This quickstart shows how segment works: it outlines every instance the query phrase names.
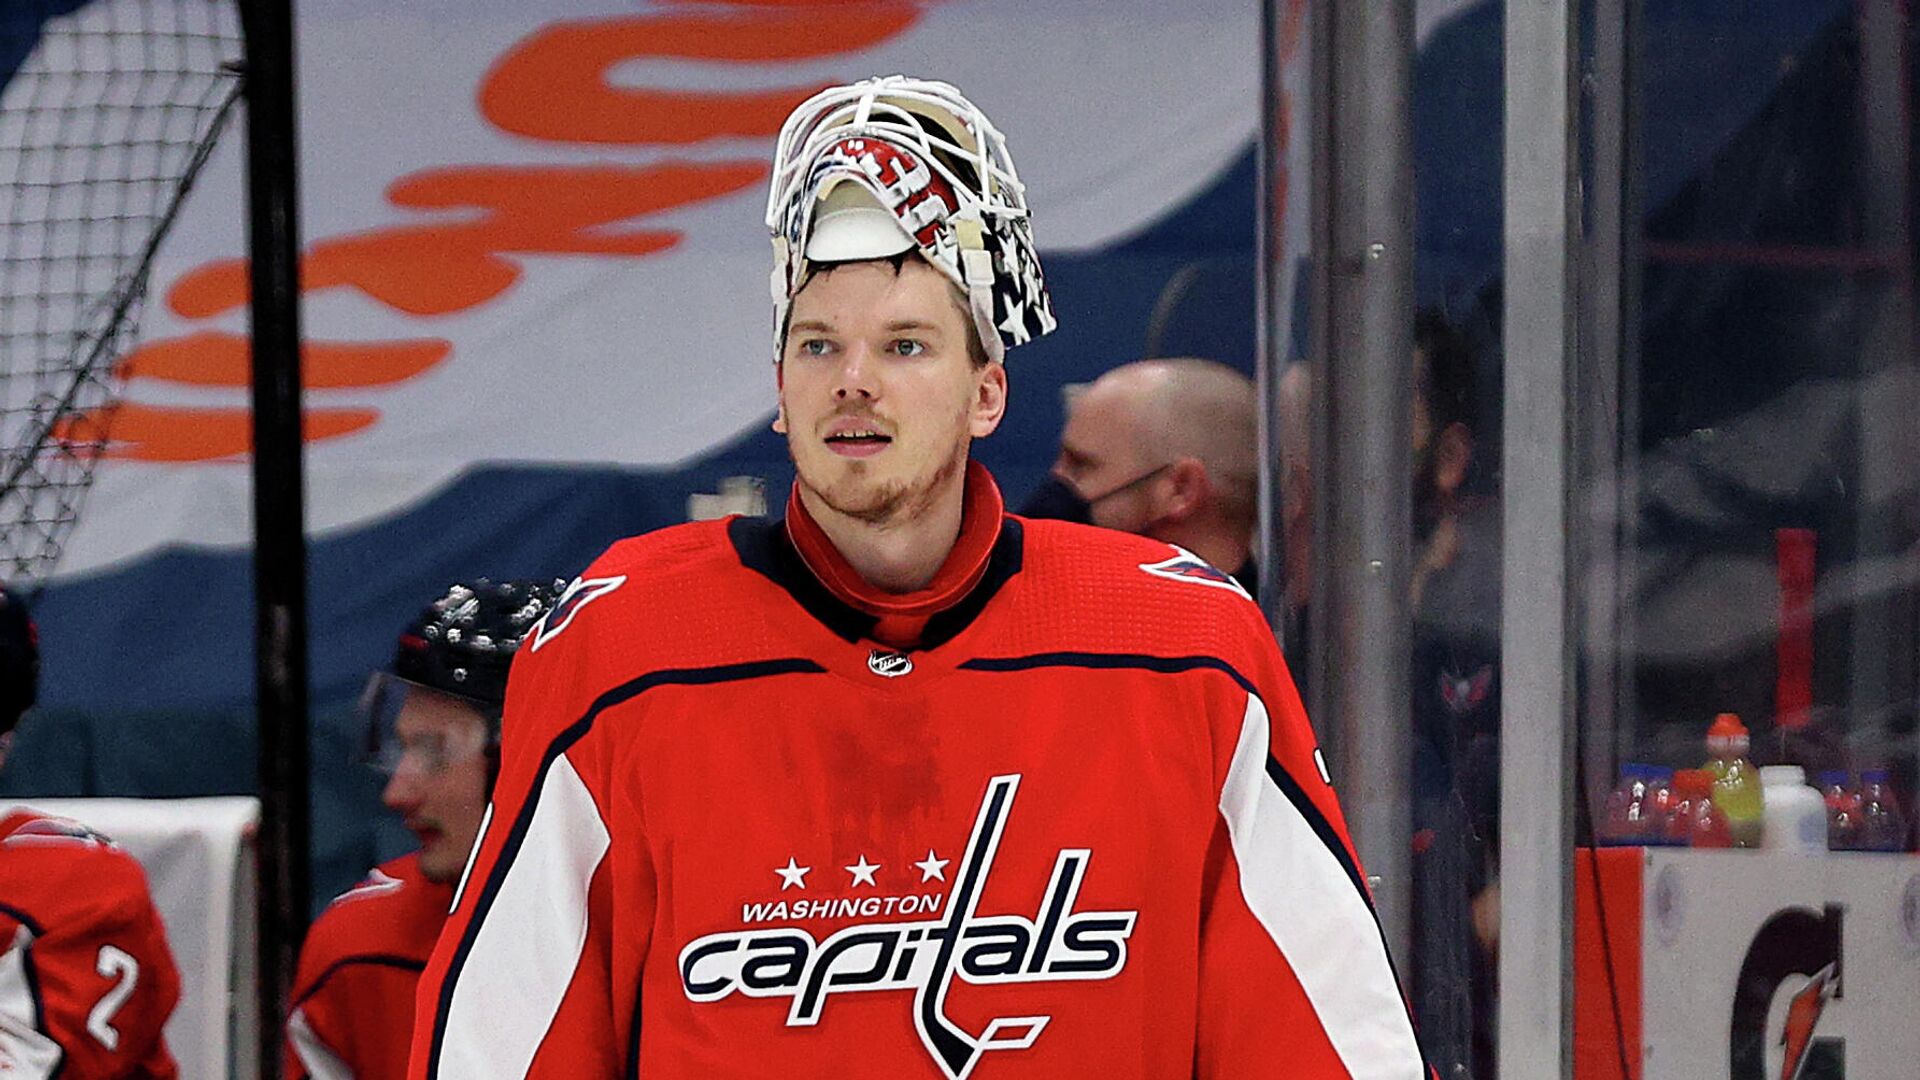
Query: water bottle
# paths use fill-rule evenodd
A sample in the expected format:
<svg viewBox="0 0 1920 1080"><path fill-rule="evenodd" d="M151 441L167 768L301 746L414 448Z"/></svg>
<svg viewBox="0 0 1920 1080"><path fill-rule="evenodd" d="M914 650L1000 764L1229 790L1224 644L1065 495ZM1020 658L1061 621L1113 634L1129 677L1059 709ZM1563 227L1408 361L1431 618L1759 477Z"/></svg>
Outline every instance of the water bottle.
<svg viewBox="0 0 1920 1080"><path fill-rule="evenodd" d="M1713 774L1705 769L1675 771L1673 775L1674 802L1666 833L1669 842L1700 848L1727 848L1734 845L1730 825L1724 811L1714 802L1715 782Z"/></svg>
<svg viewBox="0 0 1920 1080"><path fill-rule="evenodd" d="M1907 847L1907 823L1889 785L1887 770L1862 771L1859 795L1859 850L1890 852L1906 851Z"/></svg>
<svg viewBox="0 0 1920 1080"><path fill-rule="evenodd" d="M1822 794L1807 784L1804 769L1797 765L1764 766L1759 770L1762 786L1765 825L1763 846L1769 850L1796 853L1824 853L1827 849L1827 807Z"/></svg>
<svg viewBox="0 0 1920 1080"><path fill-rule="evenodd" d="M1602 846L1633 846L1666 843L1666 819L1671 798L1670 783L1671 771L1662 767L1639 763L1627 763L1622 766L1620 782L1608 796L1603 817L1597 829L1597 843Z"/></svg>
<svg viewBox="0 0 1920 1080"><path fill-rule="evenodd" d="M1760 783L1755 768L1747 758L1750 744L1749 732L1736 713L1722 713L1716 717L1708 732L1707 743L1709 758L1704 767L1714 778L1714 799L1728 821L1735 846L1747 848L1760 846L1763 834L1763 806Z"/></svg>
<svg viewBox="0 0 1920 1080"><path fill-rule="evenodd" d="M1858 793L1850 774L1843 770L1827 770L1818 774L1818 785L1821 790L1827 813L1827 845L1829 850L1842 851L1857 850L1859 839L1858 814Z"/></svg>

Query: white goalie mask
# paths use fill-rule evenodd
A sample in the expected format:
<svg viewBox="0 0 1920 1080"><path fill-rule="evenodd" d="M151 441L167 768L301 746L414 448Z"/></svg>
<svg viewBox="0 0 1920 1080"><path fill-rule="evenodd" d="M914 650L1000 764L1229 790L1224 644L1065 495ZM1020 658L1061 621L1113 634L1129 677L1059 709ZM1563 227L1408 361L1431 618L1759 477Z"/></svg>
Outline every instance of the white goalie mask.
<svg viewBox="0 0 1920 1080"><path fill-rule="evenodd" d="M823 91L799 106L785 121L777 143L767 213L775 255L771 286L775 309L776 351L782 344L791 300L816 264L886 258L914 250L965 291L975 329L991 361L1003 361L1006 349L1046 334L1056 325L1031 233L1024 193L1001 134L979 110L948 83L891 75Z"/></svg>

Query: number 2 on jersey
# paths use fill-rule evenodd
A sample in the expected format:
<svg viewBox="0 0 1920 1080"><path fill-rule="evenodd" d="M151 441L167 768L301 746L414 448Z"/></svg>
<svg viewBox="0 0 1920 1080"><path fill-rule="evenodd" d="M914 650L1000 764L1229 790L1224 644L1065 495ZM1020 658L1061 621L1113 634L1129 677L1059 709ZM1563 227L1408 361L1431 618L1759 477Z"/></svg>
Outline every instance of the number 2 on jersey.
<svg viewBox="0 0 1920 1080"><path fill-rule="evenodd" d="M139 972L139 963L133 956L110 944L101 946L96 961L96 970L99 975L116 981L88 1013L87 1030L109 1053L117 1050L120 1032L110 1024L112 1020L136 988Z"/></svg>

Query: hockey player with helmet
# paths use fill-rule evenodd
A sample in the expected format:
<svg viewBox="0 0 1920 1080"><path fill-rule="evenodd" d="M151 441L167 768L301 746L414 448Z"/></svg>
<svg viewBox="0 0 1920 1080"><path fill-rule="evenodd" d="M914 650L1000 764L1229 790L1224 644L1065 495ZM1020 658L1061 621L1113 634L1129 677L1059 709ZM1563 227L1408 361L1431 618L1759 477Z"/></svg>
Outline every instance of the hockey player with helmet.
<svg viewBox="0 0 1920 1080"><path fill-rule="evenodd" d="M334 900L315 922L302 949L287 1030L284 1076L317 1080L394 1080L405 1075L417 979L442 927L485 811L498 761L499 722L511 659L530 630L551 607L565 582L483 581L451 586L402 631L391 668L371 676L360 706L373 760L389 778L382 799L421 840L421 849L382 864L357 886Z"/></svg>
<svg viewBox="0 0 1920 1080"><path fill-rule="evenodd" d="M496 800L466 884L420 986L412 1078L583 1078L996 1077L1419 1078L1425 1071L1364 882L1304 714L1261 613L1228 576L1172 545L1078 525L1014 518L969 445L997 429L1008 399L1004 352L1054 328L1019 180L1000 132L951 85L893 76L827 90L800 106L779 135L767 219L774 239L778 414L798 475L784 520L697 522L618 543L577 581L514 667Z"/></svg>
<svg viewBox="0 0 1920 1080"><path fill-rule="evenodd" d="M132 857L80 823L21 810L0 817L0 1077L13 1080L172 1080L178 1073L161 1031L180 997L180 979L142 868ZM18 599L0 588L0 762L4 762L17 722L36 699L39 668L37 630Z"/></svg>

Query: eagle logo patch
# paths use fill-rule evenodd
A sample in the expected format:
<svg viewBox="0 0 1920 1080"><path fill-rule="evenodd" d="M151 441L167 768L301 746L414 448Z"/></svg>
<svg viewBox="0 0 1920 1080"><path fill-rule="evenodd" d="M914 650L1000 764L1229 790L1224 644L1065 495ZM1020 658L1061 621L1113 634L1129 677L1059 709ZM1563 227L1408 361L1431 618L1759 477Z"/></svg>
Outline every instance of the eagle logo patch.
<svg viewBox="0 0 1920 1080"><path fill-rule="evenodd" d="M548 642L565 630L582 608L592 601L610 593L625 583L627 578L623 575L608 578L588 579L576 578L569 586L554 607L535 624L529 636L529 649L536 652Z"/></svg>
<svg viewBox="0 0 1920 1080"><path fill-rule="evenodd" d="M1252 597L1232 576L1219 570L1189 551L1176 545L1169 545L1176 553L1173 557L1157 562L1140 564L1138 569L1158 577L1229 590L1250 601Z"/></svg>

